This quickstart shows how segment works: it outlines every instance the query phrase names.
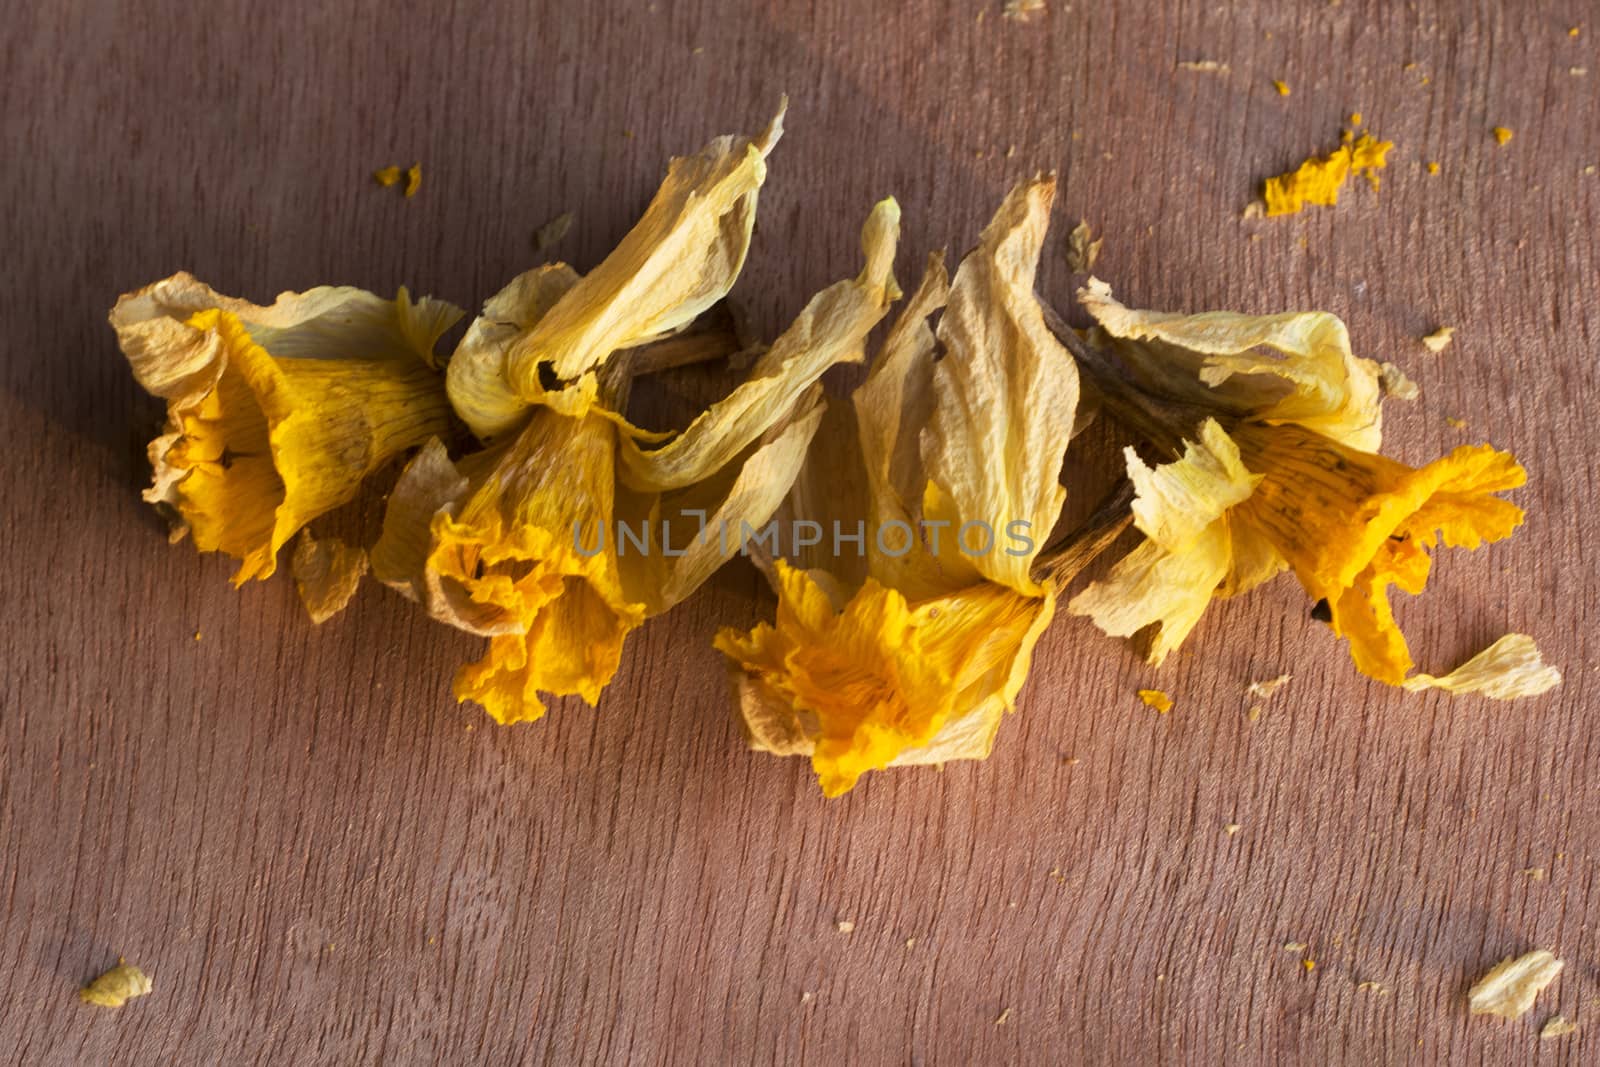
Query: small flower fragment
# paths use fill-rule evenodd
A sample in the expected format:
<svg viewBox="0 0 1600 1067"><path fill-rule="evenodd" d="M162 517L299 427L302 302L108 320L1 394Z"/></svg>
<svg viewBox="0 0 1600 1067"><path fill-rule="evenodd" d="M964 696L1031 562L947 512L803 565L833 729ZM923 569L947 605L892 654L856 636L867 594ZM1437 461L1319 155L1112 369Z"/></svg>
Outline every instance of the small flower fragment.
<svg viewBox="0 0 1600 1067"><path fill-rule="evenodd" d="M1046 0L1006 0L1003 15L1006 19L1025 23L1043 15L1046 10Z"/></svg>
<svg viewBox="0 0 1600 1067"><path fill-rule="evenodd" d="M1414 401L1420 396L1420 388L1395 363L1385 361L1380 367L1380 385L1385 395L1403 401Z"/></svg>
<svg viewBox="0 0 1600 1067"><path fill-rule="evenodd" d="M1087 273L1092 270L1104 242L1103 238L1095 239L1087 220L1080 220L1068 236L1066 258L1068 269L1074 273Z"/></svg>
<svg viewBox="0 0 1600 1067"><path fill-rule="evenodd" d="M1266 179L1264 187L1266 214L1270 217L1299 213L1308 205L1334 206L1337 202L1340 190L1350 175L1360 175L1375 178L1376 172L1386 166L1386 155L1393 146L1390 141L1379 141L1367 134L1363 134L1351 143L1341 145L1325 156L1308 158L1293 171ZM1352 116L1353 123L1359 123L1359 116Z"/></svg>
<svg viewBox="0 0 1600 1067"><path fill-rule="evenodd" d="M1156 665L1189 634L1213 597L1245 593L1286 569L1293 571L1313 601L1327 601L1334 633L1347 639L1357 669L1387 684L1401 685L1414 663L1389 606L1389 587L1419 595L1427 582L1434 545L1471 548L1508 537L1523 519L1522 511L1496 494L1521 486L1527 475L1511 456L1485 445L1462 447L1419 469L1377 454L1382 432L1377 367L1352 354L1344 324L1328 313L1251 316L1220 312L1189 316L1133 311L1114 300L1105 284L1092 280L1079 297L1099 325L1087 338L1058 325L1058 332L1096 381L1102 401L1172 460L1153 468L1129 448L1128 474L1135 487L1134 521L1147 540L1069 603L1069 612L1088 615L1106 632L1123 637L1148 632L1148 660ZM1452 684L1495 695L1527 695L1551 677L1533 667L1538 654L1512 642Z"/></svg>
<svg viewBox="0 0 1600 1067"><path fill-rule="evenodd" d="M1285 97L1291 95L1291 87L1283 80L1274 79L1272 83L1275 89L1280 96Z"/></svg>
<svg viewBox="0 0 1600 1067"><path fill-rule="evenodd" d="M380 185L386 187L392 187L400 183L402 176L402 171L400 167L395 165L390 165L373 171L374 180Z"/></svg>
<svg viewBox="0 0 1600 1067"><path fill-rule="evenodd" d="M419 191L422 179L422 169L420 163L415 163L406 170L404 191L403 195L407 198L411 198Z"/></svg>
<svg viewBox="0 0 1600 1067"><path fill-rule="evenodd" d="M1543 1025L1539 1034L1540 1040L1552 1040L1567 1036L1575 1032L1578 1028L1577 1024L1566 1019L1563 1015L1557 1014L1549 1018Z"/></svg>
<svg viewBox="0 0 1600 1067"><path fill-rule="evenodd" d="M1514 138L1514 131L1509 128L1501 126L1494 126L1491 131L1494 138L1498 145L1503 146L1509 143Z"/></svg>
<svg viewBox="0 0 1600 1067"><path fill-rule="evenodd" d="M1547 950L1536 950L1519 957L1505 959L1486 974L1467 992L1471 1014L1492 1014L1509 1019L1518 1018L1532 1007L1538 994L1556 978L1563 968L1564 963Z"/></svg>
<svg viewBox="0 0 1600 1067"><path fill-rule="evenodd" d="M753 750L809 757L825 796L837 796L851 789L865 773L889 767L985 758L1026 677L1034 644L1054 613L1054 575L1037 580L1031 572L1044 536L1053 526L1065 496L1057 479L1077 405L1077 378L1071 362L1047 329L1032 288L1054 194L1054 179L1040 177L1014 187L950 284L938 255L889 333L866 380L852 396L853 434L822 434L795 487L802 520L817 521L861 482L861 505L833 509L862 522L864 568L838 551L807 570L779 558L768 574L779 597L775 620L745 632L724 628L714 643L727 656L739 716ZM981 553L958 539L984 529L997 538L1016 533L1022 539ZM943 308L936 332L927 319Z"/></svg>
<svg viewBox="0 0 1600 1067"><path fill-rule="evenodd" d="M167 402L167 430L148 446L155 479L144 499L177 513L175 537L191 531L199 551L222 551L242 561L233 583L271 576L279 549L307 522L353 498L363 479L391 458L449 429L450 407L433 353L436 340L462 313L449 304L429 298L413 303L404 289L391 301L359 289L323 287L300 293L285 293L266 308L218 294L184 272L120 298L109 318L136 379L146 390Z"/></svg>
<svg viewBox="0 0 1600 1067"><path fill-rule="evenodd" d="M137 967L120 960L117 965L96 978L80 991L80 999L85 1003L101 1007L116 1009L121 1007L129 1000L149 994L154 987L150 977Z"/></svg>
<svg viewBox="0 0 1600 1067"><path fill-rule="evenodd" d="M1422 338L1422 344L1432 352L1437 353L1442 351L1451 344L1453 339L1454 327L1442 326Z"/></svg>
<svg viewBox="0 0 1600 1067"><path fill-rule="evenodd" d="M1140 700L1145 704L1163 715L1168 714L1174 705L1172 698L1166 692L1156 689L1140 689L1137 694Z"/></svg>
<svg viewBox="0 0 1600 1067"><path fill-rule="evenodd" d="M1268 699L1292 680L1292 675L1284 674L1271 679L1251 682L1247 688L1246 693L1248 697L1264 700Z"/></svg>
<svg viewBox="0 0 1600 1067"><path fill-rule="evenodd" d="M1563 677L1556 668L1546 665L1533 639L1527 635L1514 633L1505 635L1442 678L1420 672L1404 680L1403 687L1411 691L1438 688L1455 694L1480 693L1493 699L1506 700L1541 694L1560 685Z"/></svg>
<svg viewBox="0 0 1600 1067"><path fill-rule="evenodd" d="M563 239L569 231L575 219L575 214L571 211L565 211L553 218L535 231L534 242L536 251L543 252Z"/></svg>
<svg viewBox="0 0 1600 1067"><path fill-rule="evenodd" d="M291 570L303 603L314 624L320 624L342 611L355 594L368 568L368 556L362 548L350 546L338 538L315 539L307 529L303 530L291 560Z"/></svg>

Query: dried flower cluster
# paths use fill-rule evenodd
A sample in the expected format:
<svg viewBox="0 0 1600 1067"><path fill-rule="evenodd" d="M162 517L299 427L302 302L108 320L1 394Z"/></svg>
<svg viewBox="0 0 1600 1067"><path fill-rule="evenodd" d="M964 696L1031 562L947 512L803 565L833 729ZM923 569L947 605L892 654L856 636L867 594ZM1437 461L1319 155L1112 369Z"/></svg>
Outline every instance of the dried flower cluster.
<svg viewBox="0 0 1600 1067"><path fill-rule="evenodd" d="M1213 597L1238 595L1287 570L1327 609L1360 670L1387 683L1514 698L1558 683L1528 638L1512 634L1443 678L1418 673L1388 606L1388 589L1421 592L1436 543L1469 548L1510 535L1523 513L1498 496L1524 480L1509 454L1474 445L1417 469L1380 455L1379 365L1353 354L1343 323L1327 313L1170 315L1126 308L1092 277L1078 296L1094 327L1068 328L1034 292L1056 189L1052 176L1018 182L951 277L936 253L847 400L829 402L819 381L832 366L868 362L869 337L902 295L893 271L901 213L887 198L866 215L860 271L820 291L769 346L748 346L744 379L674 432L647 431L629 418L630 389L642 376L738 349L706 323L735 284L747 255L768 160L782 133L782 110L757 137L719 137L695 155L675 160L635 228L587 275L558 262L521 273L486 302L446 359L435 350L463 312L443 302L326 286L254 306L181 273L120 298L110 318L137 381L167 404L167 428L149 446L155 480L145 496L173 516L175 534L239 560L235 583L272 576L281 549L298 534L292 570L314 621L337 614L369 573L441 622L486 639L484 657L460 668L454 690L504 724L540 718L548 695L600 700L632 630L683 601L773 519L834 534L761 546L755 553L778 598L772 622L715 636L729 663L738 715L754 749L809 758L825 794L839 795L873 769L987 756L1068 582L1131 521L1144 540L1064 606L1115 635L1145 635L1153 665L1187 638ZM1052 539L1067 494L1060 479L1069 443L1090 408L1118 416L1160 463L1128 449L1128 485L1074 534ZM363 548L312 536L307 525L353 499L367 479L406 455L376 542ZM1268 206L1331 202L1347 173L1381 167L1384 146L1363 138L1268 188ZM1070 259L1086 272L1100 247L1081 226ZM1081 413L1079 373L1093 386Z"/></svg>

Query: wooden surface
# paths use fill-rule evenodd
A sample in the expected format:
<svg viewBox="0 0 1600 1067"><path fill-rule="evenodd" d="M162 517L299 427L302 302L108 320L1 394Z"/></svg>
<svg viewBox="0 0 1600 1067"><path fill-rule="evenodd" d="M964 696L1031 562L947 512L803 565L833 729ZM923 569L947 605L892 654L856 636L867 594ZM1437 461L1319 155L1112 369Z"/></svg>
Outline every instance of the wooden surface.
<svg viewBox="0 0 1600 1067"><path fill-rule="evenodd" d="M1600 15L1592 3L1059 3L1027 25L984 3L500 3L452 16L421 3L221 3L19 4L0 33L5 159L0 522L0 1063L109 1063L1594 1063L1600 1055L1600 745L1595 741L1596 509ZM1160 673L1080 619L1062 618L1041 642L1029 688L989 762L873 776L843 801L824 802L804 766L742 751L710 633L770 612L753 571L740 566L635 638L599 712L564 701L539 725L503 730L449 697L451 673L480 647L373 587L342 618L313 631L286 576L234 593L229 562L172 546L138 494L157 408L133 384L103 317L118 293L182 268L255 300L325 282L432 293L472 307L536 259L531 232L564 210L578 221L556 252L586 269L629 227L671 155L763 122L785 90L793 103L739 297L769 335L817 288L856 269L858 226L875 198L893 193L904 207L903 280L935 246L964 250L1016 175L1055 167L1064 181L1041 291L1068 304L1061 238L1080 215L1107 234L1098 272L1139 307L1335 310L1364 354L1400 363L1423 388L1418 404L1390 404L1386 450L1414 463L1478 439L1512 449L1530 469L1525 530L1492 550L1443 554L1429 593L1399 609L1425 669L1445 668L1509 628L1531 631L1568 679L1556 694L1513 705L1405 694L1364 681L1289 578L1214 610ZM1350 110L1397 145L1379 194L1355 182L1338 208L1270 222L1238 217L1260 179L1333 144ZM1467 1017L1464 988L1499 958L1543 945L1569 964L1522 1021ZM113 1014L79 1005L74 990L121 955L153 974L156 993ZM1107 424L1082 439L1067 481L1080 511L1106 481L1121 441ZM421 160L425 181L411 201L370 182L373 167ZM1295 679L1252 726L1243 687L1287 670ZM1581 1024L1577 1035L1540 1043L1539 1024L1558 1011ZM1435 357L1416 339L1440 323L1457 327L1456 344ZM1162 718L1132 696L1154 682L1177 698ZM1175 69L1204 58L1228 63L1227 74Z"/></svg>

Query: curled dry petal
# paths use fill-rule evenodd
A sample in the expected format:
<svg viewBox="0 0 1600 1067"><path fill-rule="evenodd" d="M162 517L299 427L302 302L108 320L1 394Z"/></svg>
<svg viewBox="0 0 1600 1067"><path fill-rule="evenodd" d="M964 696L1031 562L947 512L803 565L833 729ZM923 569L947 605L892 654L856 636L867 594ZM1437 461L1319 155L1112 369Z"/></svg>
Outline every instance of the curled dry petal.
<svg viewBox="0 0 1600 1067"><path fill-rule="evenodd" d="M1481 693L1493 699L1505 700L1541 694L1561 684L1562 676L1556 668L1545 663L1533 639L1528 635L1513 633L1505 635L1448 674L1438 677L1420 672L1404 680L1404 688L1414 691L1437 688L1453 693Z"/></svg>
<svg viewBox="0 0 1600 1067"><path fill-rule="evenodd" d="M308 530L302 530L290 565L301 598L313 623L320 624L342 611L356 592L369 564L367 553L362 548L350 546L338 538L314 539Z"/></svg>

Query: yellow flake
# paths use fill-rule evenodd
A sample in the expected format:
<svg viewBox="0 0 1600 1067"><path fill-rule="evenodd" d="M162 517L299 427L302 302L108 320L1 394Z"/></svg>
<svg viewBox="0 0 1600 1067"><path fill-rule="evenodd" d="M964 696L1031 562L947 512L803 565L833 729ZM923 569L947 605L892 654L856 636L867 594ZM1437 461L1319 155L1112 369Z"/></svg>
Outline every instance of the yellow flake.
<svg viewBox="0 0 1600 1067"><path fill-rule="evenodd" d="M1514 131L1509 128L1501 126L1494 126L1492 130L1493 137L1499 145L1504 145L1511 141L1514 135Z"/></svg>
<svg viewBox="0 0 1600 1067"><path fill-rule="evenodd" d="M1020 22L1028 22L1044 14L1046 10L1045 0L1007 0L1002 16L1010 20Z"/></svg>
<svg viewBox="0 0 1600 1067"><path fill-rule="evenodd" d="M1224 830L1227 835L1231 837L1239 832L1241 828L1241 825L1237 823L1229 823L1224 826Z"/></svg>
<svg viewBox="0 0 1600 1067"><path fill-rule="evenodd" d="M373 176L376 182L385 187L391 187L397 185L401 180L402 174L401 167L390 165L374 171Z"/></svg>
<svg viewBox="0 0 1600 1067"><path fill-rule="evenodd" d="M1231 70L1228 63L1215 60L1206 59L1202 60L1179 61L1176 66L1180 69L1204 73L1227 73Z"/></svg>
<svg viewBox="0 0 1600 1067"><path fill-rule="evenodd" d="M1422 338L1422 342L1430 351L1438 353L1451 344L1453 339L1454 327L1448 326L1441 326Z"/></svg>
<svg viewBox="0 0 1600 1067"><path fill-rule="evenodd" d="M1373 181L1376 171L1386 166L1386 156L1394 145L1388 141L1379 141L1367 134L1363 134L1322 157L1309 157L1296 170L1266 179L1264 197L1268 217L1298 213L1310 204L1329 206L1337 204L1340 189L1351 174L1360 174Z"/></svg>
<svg viewBox="0 0 1600 1067"><path fill-rule="evenodd" d="M1505 959L1482 977L1467 993L1471 1014L1494 1014L1509 1019L1518 1018L1531 1008L1538 994L1556 978L1565 964L1547 950L1536 950L1519 957Z"/></svg>
<svg viewBox="0 0 1600 1067"><path fill-rule="evenodd" d="M136 967L120 960L118 965L96 978L80 991L80 999L85 1003L113 1009L122 1007L128 1000L149 994L153 987L150 977Z"/></svg>
<svg viewBox="0 0 1600 1067"><path fill-rule="evenodd" d="M836 922L836 926L839 933L848 935L854 932L855 928L855 922L848 920L840 920Z"/></svg>
<svg viewBox="0 0 1600 1067"><path fill-rule="evenodd" d="M1161 714L1167 714L1173 706L1173 701L1167 693L1156 689L1140 689L1136 695L1148 706L1154 709Z"/></svg>
<svg viewBox="0 0 1600 1067"><path fill-rule="evenodd" d="M1481 693L1493 699L1506 700L1541 694L1559 685L1562 679L1559 670L1545 664L1533 639L1526 634L1507 634L1454 670L1442 677L1419 673L1405 680L1404 687L1412 692L1435 687L1453 693Z"/></svg>
<svg viewBox="0 0 1600 1067"><path fill-rule="evenodd" d="M1284 97L1291 95L1291 88L1285 81L1274 79L1272 83L1278 94Z"/></svg>
<svg viewBox="0 0 1600 1067"><path fill-rule="evenodd" d="M419 190L422 178L422 171L420 163L414 163L406 172L405 178L404 197L409 198L414 196Z"/></svg>
<svg viewBox="0 0 1600 1067"><path fill-rule="evenodd" d="M1440 171L1440 163L1433 161L1429 161L1426 166L1427 172L1431 175L1437 175Z"/></svg>
<svg viewBox="0 0 1600 1067"><path fill-rule="evenodd" d="M1557 1039L1574 1033L1578 1028L1576 1024L1567 1020L1563 1015L1558 1014L1549 1018L1542 1027L1539 1036L1541 1040L1550 1040Z"/></svg>
<svg viewBox="0 0 1600 1067"><path fill-rule="evenodd" d="M1380 369L1380 384L1385 394L1399 400L1406 401L1416 400L1420 393L1420 388L1393 362L1383 362Z"/></svg>
<svg viewBox="0 0 1600 1067"><path fill-rule="evenodd" d="M1349 117L1349 125L1352 127L1358 127L1362 125L1363 119L1362 113L1358 112L1353 112Z"/></svg>

